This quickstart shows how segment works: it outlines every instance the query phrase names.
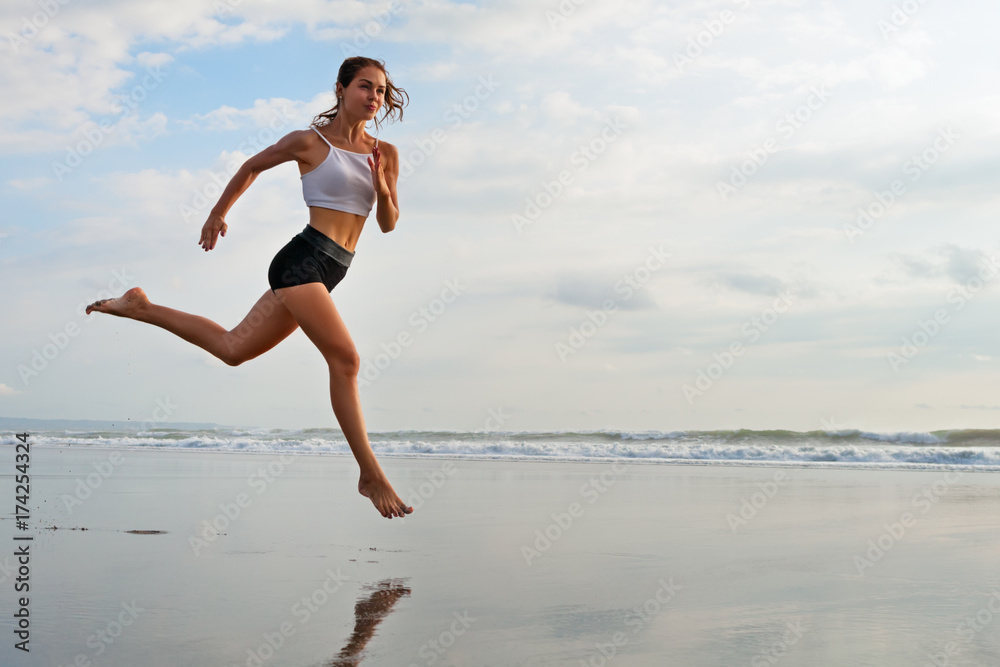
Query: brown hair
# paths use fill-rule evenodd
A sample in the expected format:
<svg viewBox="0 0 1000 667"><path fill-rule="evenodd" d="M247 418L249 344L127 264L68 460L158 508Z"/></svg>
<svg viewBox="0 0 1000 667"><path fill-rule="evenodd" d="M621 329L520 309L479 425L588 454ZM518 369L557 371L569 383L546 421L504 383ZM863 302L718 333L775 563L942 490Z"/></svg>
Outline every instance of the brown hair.
<svg viewBox="0 0 1000 667"><path fill-rule="evenodd" d="M384 96L382 121L390 117L395 118L398 114L398 119L402 121L403 113L403 106L409 102L408 95L405 90L394 85L387 72L383 61L365 57L355 56L346 59L341 65L338 72L337 80L345 89L353 81L359 71L367 67L377 67L386 77L386 91ZM334 106L328 110L315 116L312 125L321 126L328 124L337 116L339 105L339 100L335 100ZM380 121L376 117L375 121L377 130Z"/></svg>

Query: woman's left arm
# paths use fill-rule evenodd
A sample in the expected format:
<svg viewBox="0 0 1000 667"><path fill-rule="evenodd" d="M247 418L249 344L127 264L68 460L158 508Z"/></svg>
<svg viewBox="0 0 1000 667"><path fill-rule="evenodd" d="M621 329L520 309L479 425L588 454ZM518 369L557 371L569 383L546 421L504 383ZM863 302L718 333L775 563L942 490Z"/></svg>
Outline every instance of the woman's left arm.
<svg viewBox="0 0 1000 667"><path fill-rule="evenodd" d="M398 201L396 187L399 171L399 161L398 152L395 146L383 142L374 148L368 162L372 172L373 184L377 195L376 212L376 219L382 232L386 233L393 230L399 217Z"/></svg>

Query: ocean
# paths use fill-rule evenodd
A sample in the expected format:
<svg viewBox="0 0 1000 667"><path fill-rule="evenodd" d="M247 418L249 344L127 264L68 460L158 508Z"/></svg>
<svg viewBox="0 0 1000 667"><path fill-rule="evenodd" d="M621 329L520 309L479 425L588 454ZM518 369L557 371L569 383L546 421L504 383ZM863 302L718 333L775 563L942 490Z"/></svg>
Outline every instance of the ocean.
<svg viewBox="0 0 1000 667"><path fill-rule="evenodd" d="M620 461L654 464L719 465L925 469L1000 470L1000 430L955 430L924 432L873 433L856 430L799 432L781 430L651 431L600 431L500 432L411 431L371 432L369 436L376 455L387 456L517 460ZM183 429L166 427L147 429L64 429L29 430L32 443L38 446L203 451L238 453L301 453L345 456L351 453L339 429L255 429L224 427ZM15 443L12 429L1 436L4 444Z"/></svg>

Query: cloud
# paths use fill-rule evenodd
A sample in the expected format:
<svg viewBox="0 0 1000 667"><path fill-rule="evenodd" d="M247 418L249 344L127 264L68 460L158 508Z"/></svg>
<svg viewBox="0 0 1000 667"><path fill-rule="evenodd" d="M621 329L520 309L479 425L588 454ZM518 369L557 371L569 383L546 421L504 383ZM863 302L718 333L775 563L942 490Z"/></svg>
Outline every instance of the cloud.
<svg viewBox="0 0 1000 667"><path fill-rule="evenodd" d="M931 278L946 278L956 283L963 284L978 277L984 266L990 266L994 255L982 249L974 248L965 248L952 244L945 244L921 253L891 253L890 257L898 269L908 278L926 279Z"/></svg>
<svg viewBox="0 0 1000 667"><path fill-rule="evenodd" d="M314 114L307 112L323 104L332 104L332 95L324 93L307 102L282 98L256 99L252 107L242 109L229 106L224 106L202 114L196 114L189 120L181 121L181 125L189 130L220 131L229 131L241 129L253 129L270 127L278 132L278 137L301 126L304 120L311 119Z"/></svg>
<svg viewBox="0 0 1000 667"><path fill-rule="evenodd" d="M585 107L573 99L571 95L563 90L547 94L542 98L540 106L541 111L548 116L551 121L572 123L579 119L595 121L601 120L601 115L598 110Z"/></svg>
<svg viewBox="0 0 1000 667"><path fill-rule="evenodd" d="M756 295L773 296L781 292L787 291L788 287L784 281L774 276L760 273L735 273L723 272L710 279L711 283L723 287Z"/></svg>
<svg viewBox="0 0 1000 667"><path fill-rule="evenodd" d="M625 310L639 310L655 308L656 304L646 289L630 290L631 297L624 300L624 293L616 289L622 282L616 277L598 278L593 276L577 275L562 275L557 278L554 286L547 292L546 297L563 304L585 308L602 309L606 301L611 300L619 307Z"/></svg>
<svg viewBox="0 0 1000 667"><path fill-rule="evenodd" d="M13 179L7 182L8 185L19 190L30 190L44 187L51 184L52 179L45 177L33 177L35 178L17 179Z"/></svg>
<svg viewBox="0 0 1000 667"><path fill-rule="evenodd" d="M58 11L39 29L26 28L23 4L5 3L0 11L0 35L7 35L0 47L11 55L7 66L0 69L0 149L6 152L56 149L79 133L87 124L118 115L122 98L144 82L150 70L168 73L175 53L254 41L274 41L285 35L289 25L302 22L310 26L333 23L348 26L371 19L367 5L349 0L297 0L275 4L251 0L225 0L209 3L193 0L152 0L138 4L117 0L96 0L85 3L60 3ZM134 51L139 44L163 43L162 52Z"/></svg>

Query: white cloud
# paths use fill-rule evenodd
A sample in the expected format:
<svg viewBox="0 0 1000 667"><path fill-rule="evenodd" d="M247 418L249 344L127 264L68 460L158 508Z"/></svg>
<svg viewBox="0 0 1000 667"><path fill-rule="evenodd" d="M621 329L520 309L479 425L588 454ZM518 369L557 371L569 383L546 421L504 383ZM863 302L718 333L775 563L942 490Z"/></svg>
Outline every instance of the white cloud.
<svg viewBox="0 0 1000 667"><path fill-rule="evenodd" d="M204 49L250 41L273 41L285 35L287 25L301 21L312 25L337 21L346 25L369 17L368 10L361 2L302 0L277 5L259 0L207 3L196 0L153 0L136 4L121 0L108 0L83 3L68 3L29 39L4 42L11 58L0 71L0 86L5 93L0 100L0 151L23 152L38 148L49 151L73 139L87 124L118 115L121 95L128 96L135 85L142 85L150 67L168 75L173 56L168 51L131 53L138 43L167 42L173 50ZM0 11L0 34L20 35L25 14L33 10L7 2ZM130 142L149 135L124 133ZM148 125L151 121L138 120L137 125ZM219 7L232 7L231 11L220 11Z"/></svg>
<svg viewBox="0 0 1000 667"><path fill-rule="evenodd" d="M52 183L52 179L45 177L34 177L36 178L18 179L13 179L8 181L8 185L19 190L28 190L35 189L46 186Z"/></svg>
<svg viewBox="0 0 1000 667"><path fill-rule="evenodd" d="M182 125L189 129L213 131L225 131L249 128L253 129L270 127L282 135L301 126L304 120L311 119L314 114L309 111L322 105L332 102L330 94L317 95L311 102L294 101L284 98L256 99L253 107L242 109L228 106L224 106L204 114L196 114L192 120L182 121Z"/></svg>
<svg viewBox="0 0 1000 667"><path fill-rule="evenodd" d="M599 120L601 116L598 110L586 107L574 100L570 94L564 91L556 91L545 95L541 100L540 109L552 122L557 123L563 122L568 123L574 123L582 119Z"/></svg>

